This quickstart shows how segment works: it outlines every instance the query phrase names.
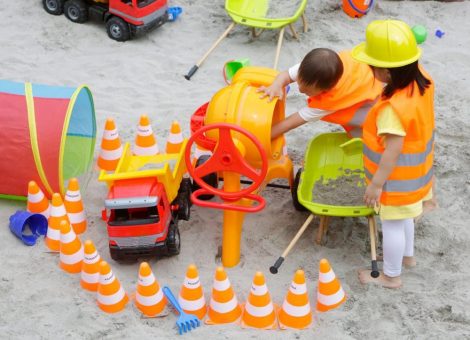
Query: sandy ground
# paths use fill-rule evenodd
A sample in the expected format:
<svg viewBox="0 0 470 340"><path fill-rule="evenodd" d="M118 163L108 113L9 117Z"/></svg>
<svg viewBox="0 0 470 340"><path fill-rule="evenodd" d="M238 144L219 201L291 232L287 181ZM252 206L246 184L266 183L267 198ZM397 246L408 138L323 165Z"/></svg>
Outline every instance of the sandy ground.
<svg viewBox="0 0 470 340"><path fill-rule="evenodd" d="M470 300L469 231L470 154L469 149L470 121L468 117L470 68L469 2L446 3L430 1L381 2L367 17L356 21L346 17L336 1L311 0L306 11L310 28L298 43L287 34L278 68L284 69L300 60L313 47L328 47L338 50L349 48L363 40L365 27L372 19L399 18L412 25L421 24L427 26L430 35L424 45L422 63L436 80L436 171L440 209L425 217L416 227L416 244L417 268L403 271L404 288L395 291L360 285L355 270L369 264L368 232L364 219L332 219L327 246L319 247L312 242L318 223L317 219L291 252L277 277L267 271L308 215L294 211L288 190L268 188L264 193L269 205L263 212L246 217L242 243L242 259L239 266L227 271L240 300L245 302L255 270L264 271L274 301L281 304L296 268L303 268L307 274L309 295L314 304L319 258L328 258L348 295L348 300L341 308L324 314L315 314L315 322L310 329L302 331L270 331L244 330L235 325L199 328L186 337L219 339L223 338L356 339L470 339L470 313L467 306ZM246 28L238 27L211 56L189 83L182 77L231 22L221 1L179 0L170 3L183 7L184 12L180 18L139 39L122 44L109 40L101 23L73 24L64 17L54 17L45 13L39 0L25 1L4 1L1 12L0 41L0 78L55 85L90 85L96 105L99 142L106 117L114 117L124 141L133 140L140 113L149 114L161 148L171 121L177 117L188 137L190 115L224 85L221 73L222 64L229 59L247 57L255 65L272 66L277 35L268 31L253 41ZM97 308L94 296L80 288L78 276L72 277L59 269L57 256L46 253L43 243L27 248L8 231L8 216L25 206L20 202L2 201L0 205L0 219L3 225L0 241L0 337L6 339L65 339L172 338L176 336L175 315L157 319L142 319L139 312L131 305L118 315L107 315ZM180 224L183 245L180 256L150 262L160 283L169 286L177 293L183 280L186 266L191 263L197 263L207 299L209 299L217 248L220 243L222 214L218 211L193 207L191 220ZM82 193L87 211L89 226L86 236L94 241L104 259L109 260L105 226L99 217L106 191L105 186L97 181L97 171L92 171ZM287 135L289 154L299 166L308 140L318 133L335 130L331 125L320 123L305 126ZM135 291L138 264L121 265L111 261L114 271L128 293ZM287 114L304 105L304 98L294 86L287 100ZM433 35L439 28L446 33L441 40ZM1 128L8 128L8 122L0 121Z"/></svg>

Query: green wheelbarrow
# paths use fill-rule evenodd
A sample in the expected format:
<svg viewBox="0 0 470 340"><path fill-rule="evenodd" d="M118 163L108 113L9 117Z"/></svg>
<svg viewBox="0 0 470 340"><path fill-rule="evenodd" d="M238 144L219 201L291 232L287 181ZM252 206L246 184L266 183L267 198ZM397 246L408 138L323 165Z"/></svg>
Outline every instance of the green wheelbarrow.
<svg viewBox="0 0 470 340"><path fill-rule="evenodd" d="M346 133L324 133L315 137L309 142L304 159L304 167L297 171L292 189L293 206L300 211L309 210L311 214L281 256L269 270L275 274L284 259L310 223L314 216L318 216L320 220L315 243L321 244L327 232L330 217L366 217L368 221L371 247L372 269L371 275L375 278L379 275L376 258L376 248L377 230L374 216L375 210L364 205L336 205L321 203L315 195L315 187L326 181L334 181L348 173L353 173L362 178L364 177L363 166L362 143L361 139L357 138L350 139Z"/></svg>

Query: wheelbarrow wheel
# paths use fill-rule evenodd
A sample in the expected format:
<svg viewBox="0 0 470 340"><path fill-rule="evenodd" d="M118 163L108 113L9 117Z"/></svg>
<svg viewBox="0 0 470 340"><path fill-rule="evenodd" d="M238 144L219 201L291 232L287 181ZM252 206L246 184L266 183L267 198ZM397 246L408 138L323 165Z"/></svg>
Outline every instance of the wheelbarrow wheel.
<svg viewBox="0 0 470 340"><path fill-rule="evenodd" d="M299 202L297 193L301 175L303 170L301 167L297 172L294 181L293 186L291 189L292 199L294 207L297 211L307 211L307 209Z"/></svg>

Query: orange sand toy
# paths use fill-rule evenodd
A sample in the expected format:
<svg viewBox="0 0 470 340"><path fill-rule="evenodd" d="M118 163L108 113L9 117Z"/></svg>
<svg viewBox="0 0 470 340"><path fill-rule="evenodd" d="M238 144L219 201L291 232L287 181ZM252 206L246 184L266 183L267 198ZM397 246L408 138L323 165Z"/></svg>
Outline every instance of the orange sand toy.
<svg viewBox="0 0 470 340"><path fill-rule="evenodd" d="M133 150L133 155L144 156L155 155L159 153L158 145L151 126L150 121L147 115L141 115L138 128L137 129L137 134L135 140L135 144Z"/></svg>
<svg viewBox="0 0 470 340"><path fill-rule="evenodd" d="M101 260L100 256L91 240L86 240L84 244L84 258L82 264L81 275L81 279L80 283L83 288L90 291L97 291L99 279L99 263Z"/></svg>
<svg viewBox="0 0 470 340"><path fill-rule="evenodd" d="M207 324L222 324L235 322L240 319L242 311L227 275L223 267L218 267L216 270L213 285L211 298L208 310L208 319L204 322Z"/></svg>
<svg viewBox="0 0 470 340"><path fill-rule="evenodd" d="M99 282L97 292L97 301L98 305L104 312L111 313L115 313L120 311L124 309L129 300L127 295L121 285L119 281L114 275L108 263L104 261L99 262L100 273Z"/></svg>
<svg viewBox="0 0 470 340"><path fill-rule="evenodd" d="M169 135L167 140L166 147L166 153L179 153L183 143L183 136L181 130L180 124L176 120L172 122L172 123Z"/></svg>
<svg viewBox="0 0 470 340"><path fill-rule="evenodd" d="M123 151L120 139L119 134L114 121L112 118L108 118L106 121L105 127L101 144L101 147L97 163L99 168L107 171L111 171L115 170Z"/></svg>
<svg viewBox="0 0 470 340"><path fill-rule="evenodd" d="M86 231L87 223L80 191L78 180L77 178L71 178L68 184L68 188L65 195L64 199L64 203L69 219L76 234L81 234Z"/></svg>
<svg viewBox="0 0 470 340"><path fill-rule="evenodd" d="M137 290L135 296L135 306L145 315L151 317L156 316L162 312L167 303L167 301L148 263L146 262L142 262L139 269L139 275L137 285Z"/></svg>
<svg viewBox="0 0 470 340"><path fill-rule="evenodd" d="M80 240L75 233L72 228L68 221L63 220L60 223L61 232L60 237L60 267L65 271L72 274L80 273L82 268L82 262L84 257L84 253L83 246Z"/></svg>
<svg viewBox="0 0 470 340"><path fill-rule="evenodd" d="M269 291L266 285L264 275L260 272L256 272L254 277L249 296L245 304L242 319L242 326L247 326L262 329L273 329L277 328L276 315Z"/></svg>
<svg viewBox="0 0 470 340"><path fill-rule="evenodd" d="M345 293L344 292L339 281L336 277L329 263L326 259L321 259L320 263L318 284L317 301L317 310L324 312L335 308L342 304L346 299Z"/></svg>
<svg viewBox="0 0 470 340"><path fill-rule="evenodd" d="M61 234L60 222L64 220L70 223L63 203L62 198L59 193L54 193L52 197L52 204L48 221L48 225L49 224L45 240L47 246L50 250L55 252L59 252L60 248L60 232Z"/></svg>
<svg viewBox="0 0 470 340"><path fill-rule="evenodd" d="M312 313L307 290L304 271L298 270L295 274L284 301L282 307L279 312L279 322L282 329L288 328L301 329L307 328L312 322Z"/></svg>
<svg viewBox="0 0 470 340"><path fill-rule="evenodd" d="M27 211L33 213L41 214L47 218L49 218L50 212L50 204L44 194L35 181L30 181L28 184L27 208Z"/></svg>
<svg viewBox="0 0 470 340"><path fill-rule="evenodd" d="M198 271L196 266L192 264L188 266L185 279L180 291L178 298L179 303L184 312L195 315L201 320L203 319L206 314L206 303L203 291L198 274Z"/></svg>

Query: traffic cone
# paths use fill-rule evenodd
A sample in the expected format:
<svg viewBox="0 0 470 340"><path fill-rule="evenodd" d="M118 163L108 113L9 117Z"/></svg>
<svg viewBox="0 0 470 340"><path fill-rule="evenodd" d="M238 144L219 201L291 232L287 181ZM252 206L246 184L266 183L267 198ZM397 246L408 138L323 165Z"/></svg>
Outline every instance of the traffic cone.
<svg viewBox="0 0 470 340"><path fill-rule="evenodd" d="M196 143L195 148L195 152L194 150L192 164L195 165L197 161L201 156L206 155L211 156L212 154L212 152L200 146Z"/></svg>
<svg viewBox="0 0 470 340"><path fill-rule="evenodd" d="M249 296L245 304L242 319L242 326L247 326L262 329L273 329L277 327L275 310L267 287L265 283L264 275L260 272L256 272L254 277Z"/></svg>
<svg viewBox="0 0 470 340"><path fill-rule="evenodd" d="M204 296L203 291L198 274L198 271L196 266L192 264L188 266L185 279L181 289L178 297L178 301L184 311L187 313L195 315L201 320L203 319L206 313L206 304Z"/></svg>
<svg viewBox="0 0 470 340"><path fill-rule="evenodd" d="M339 281L336 277L329 263L326 259L321 259L319 269L318 289L317 296L317 310L324 312L337 307L343 303L346 299L345 294Z"/></svg>
<svg viewBox="0 0 470 340"><path fill-rule="evenodd" d="M312 321L312 313L307 291L304 270L298 270L295 274L278 316L281 329L293 328L296 329L303 329L308 327Z"/></svg>
<svg viewBox="0 0 470 340"><path fill-rule="evenodd" d="M177 120L173 121L167 141L166 146L166 153L179 153L182 145L183 143L183 138L180 125Z"/></svg>
<svg viewBox="0 0 470 340"><path fill-rule="evenodd" d="M159 151L155 136L154 136L150 121L147 115L141 115L136 137L135 140L135 144L133 150L134 155L142 156L147 155L155 155L159 153Z"/></svg>
<svg viewBox="0 0 470 340"><path fill-rule="evenodd" d="M81 270L81 279L80 283L83 288L90 291L97 291L98 284L99 280L99 263L101 258L94 245L91 240L86 240L84 244L84 257Z"/></svg>
<svg viewBox="0 0 470 340"><path fill-rule="evenodd" d="M212 294L208 310L208 319L204 322L207 324L220 324L236 322L240 318L242 311L226 273L223 267L217 267L215 274L212 291Z"/></svg>
<svg viewBox="0 0 470 340"><path fill-rule="evenodd" d="M35 181L30 181L28 184L27 208L27 212L41 214L47 218L49 218L50 212L50 204L44 194Z"/></svg>
<svg viewBox="0 0 470 340"><path fill-rule="evenodd" d="M82 243L73 230L73 229L68 221L62 220L60 223L61 230L60 239L60 267L65 271L72 274L80 273L82 268L82 263L84 256L84 252Z"/></svg>
<svg viewBox="0 0 470 340"><path fill-rule="evenodd" d="M111 171L115 170L120 159L123 151L117 128L113 119L112 118L108 118L105 123L105 127L101 144L101 148L98 159L97 163L100 168L107 171Z"/></svg>
<svg viewBox="0 0 470 340"><path fill-rule="evenodd" d="M66 192L64 199L64 203L69 219L76 234L81 234L86 231L87 223L83 206L82 199L80 192L79 185L77 178L71 178L68 184L68 189Z"/></svg>
<svg viewBox="0 0 470 340"><path fill-rule="evenodd" d="M48 227L46 236L45 240L47 247L51 250L55 252L59 252L60 248L60 235L61 231L60 222L64 220L70 223L63 203L62 198L59 193L54 193L52 197L52 204L48 221Z"/></svg>
<svg viewBox="0 0 470 340"><path fill-rule="evenodd" d="M121 285L119 281L114 275L111 269L109 264L105 261L101 261L99 264L99 268L100 272L99 281L97 291L97 301L98 305L104 312L111 313L115 313L121 311L129 301L128 297Z"/></svg>
<svg viewBox="0 0 470 340"><path fill-rule="evenodd" d="M135 297L135 305L143 314L149 317L154 317L161 313L166 305L167 301L148 263L146 262L142 262L139 269L139 275Z"/></svg>

